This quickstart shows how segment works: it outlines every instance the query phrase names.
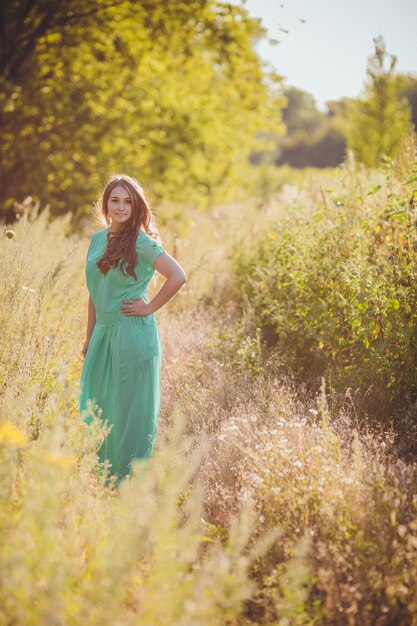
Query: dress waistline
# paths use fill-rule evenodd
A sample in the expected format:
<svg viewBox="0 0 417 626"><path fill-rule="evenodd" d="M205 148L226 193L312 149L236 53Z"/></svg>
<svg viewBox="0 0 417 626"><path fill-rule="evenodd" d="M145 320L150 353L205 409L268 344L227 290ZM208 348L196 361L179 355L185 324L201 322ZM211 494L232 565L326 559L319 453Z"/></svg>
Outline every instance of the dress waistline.
<svg viewBox="0 0 417 626"><path fill-rule="evenodd" d="M156 320L155 314L153 313L146 316L131 315L127 315L120 311L102 312L104 311L96 311L96 325L113 326L123 323L127 323L142 326L148 326L153 324Z"/></svg>

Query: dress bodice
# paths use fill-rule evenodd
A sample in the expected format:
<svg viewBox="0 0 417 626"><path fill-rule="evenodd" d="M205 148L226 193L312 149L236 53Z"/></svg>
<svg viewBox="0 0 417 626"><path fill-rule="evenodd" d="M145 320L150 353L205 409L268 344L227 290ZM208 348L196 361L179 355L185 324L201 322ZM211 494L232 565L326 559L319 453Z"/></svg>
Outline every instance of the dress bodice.
<svg viewBox="0 0 417 626"><path fill-rule="evenodd" d="M161 253L165 252L164 248L142 230L139 230L136 241L136 249L138 260L135 269L136 279L132 276L123 274L120 269L121 260L118 267L110 269L105 276L98 267L97 263L104 253L107 246L108 229L106 228L93 234L87 253L85 271L87 288L91 296L96 310L106 313L119 310L123 300L144 298L148 302L147 293L150 282L156 272L153 266L154 261Z"/></svg>

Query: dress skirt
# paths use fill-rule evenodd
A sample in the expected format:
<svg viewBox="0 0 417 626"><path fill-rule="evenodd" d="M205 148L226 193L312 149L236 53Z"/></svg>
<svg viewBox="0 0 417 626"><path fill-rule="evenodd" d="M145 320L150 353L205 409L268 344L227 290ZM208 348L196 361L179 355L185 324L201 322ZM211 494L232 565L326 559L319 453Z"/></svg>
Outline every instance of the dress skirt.
<svg viewBox="0 0 417 626"><path fill-rule="evenodd" d="M155 444L160 403L160 380L162 351L159 331L155 313L147 316L125 315L122 311L102 312L96 310L96 321L85 358L81 375L79 393L79 408L82 413L87 407L87 401L92 400L102 409L101 420L106 421L111 430L99 448L98 455L101 464L107 459L110 463L109 473L117 476L116 486L124 476L131 473L131 461L136 458L148 459L153 453ZM85 424L90 424L92 420L91 414L84 418Z"/></svg>

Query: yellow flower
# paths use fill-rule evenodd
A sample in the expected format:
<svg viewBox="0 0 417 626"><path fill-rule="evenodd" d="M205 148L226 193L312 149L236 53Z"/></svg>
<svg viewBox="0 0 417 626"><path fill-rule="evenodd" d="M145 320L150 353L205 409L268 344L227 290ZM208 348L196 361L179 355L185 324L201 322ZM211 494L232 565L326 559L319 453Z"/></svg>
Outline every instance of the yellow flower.
<svg viewBox="0 0 417 626"><path fill-rule="evenodd" d="M17 447L21 447L27 445L27 437L20 429L10 422L4 422L0 424L0 443L5 443Z"/></svg>
<svg viewBox="0 0 417 626"><path fill-rule="evenodd" d="M47 462L48 464L55 465L62 468L67 469L71 468L74 464L74 460L72 457L64 455L58 455L51 452L47 452L42 456L43 460Z"/></svg>

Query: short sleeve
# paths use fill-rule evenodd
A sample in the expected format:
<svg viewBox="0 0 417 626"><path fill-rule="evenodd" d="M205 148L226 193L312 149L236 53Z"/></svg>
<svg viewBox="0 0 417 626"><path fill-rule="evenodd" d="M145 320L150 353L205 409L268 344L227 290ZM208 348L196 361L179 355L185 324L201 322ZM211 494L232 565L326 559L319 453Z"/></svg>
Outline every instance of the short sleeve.
<svg viewBox="0 0 417 626"><path fill-rule="evenodd" d="M153 264L157 257L161 254L165 252L164 248L159 244L151 237L143 231L139 231L138 236L136 242L136 249L138 257L138 260L143 262L153 270Z"/></svg>

